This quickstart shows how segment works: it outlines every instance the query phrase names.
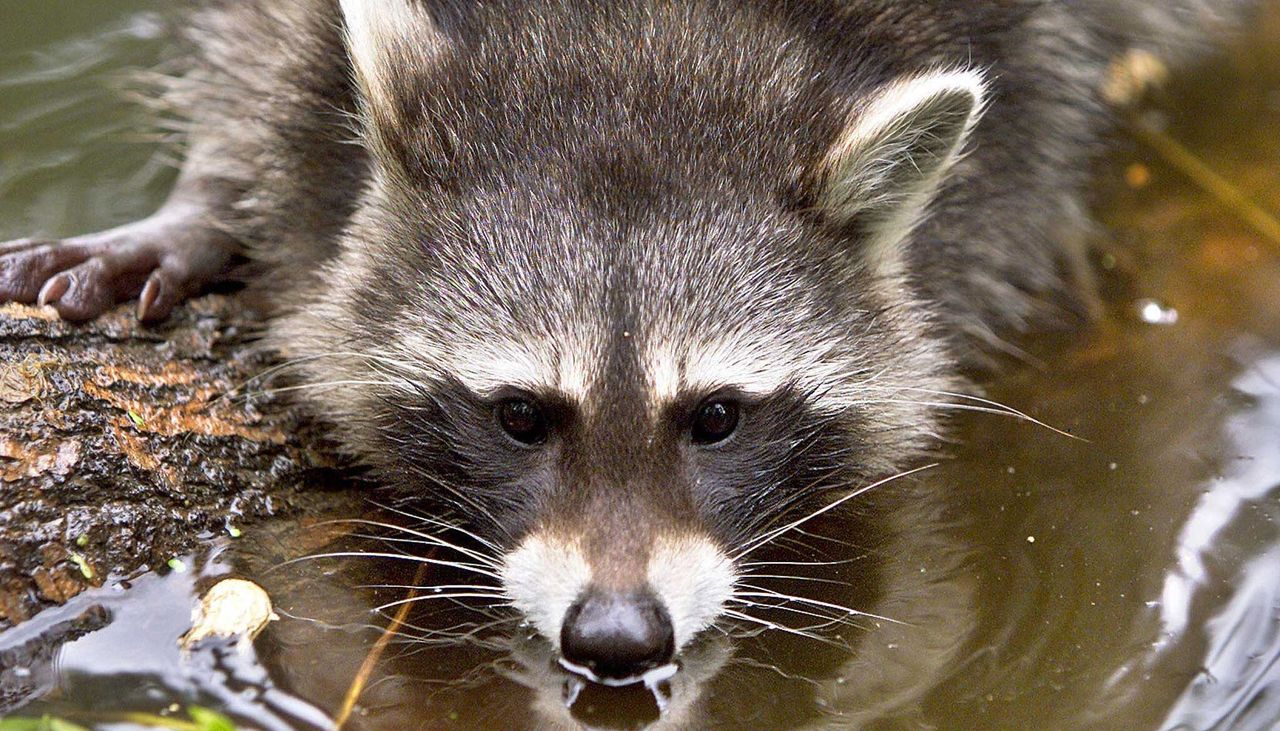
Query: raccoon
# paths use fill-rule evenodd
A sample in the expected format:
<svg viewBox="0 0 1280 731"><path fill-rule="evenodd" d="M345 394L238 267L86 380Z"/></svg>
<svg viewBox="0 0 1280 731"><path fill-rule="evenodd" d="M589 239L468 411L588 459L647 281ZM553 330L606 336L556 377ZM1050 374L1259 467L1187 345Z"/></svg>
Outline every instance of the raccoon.
<svg viewBox="0 0 1280 731"><path fill-rule="evenodd" d="M504 595L553 646L562 666L597 683L620 685L669 677L683 648L730 612L751 553L821 512L908 473L945 430L943 414L974 392L961 372L1005 348L1009 335L1088 321L1093 297L1085 257L1087 167L1115 120L1099 96L1112 58L1135 44L1182 61L1249 12L1247 2L1048 0L491 0L213 0L192 11L186 33L195 61L163 85L160 98L188 127L187 157L170 199L150 219L61 242L27 239L0 247L0 299L54 306L64 319L83 320L136 297L138 318L152 322L248 260L254 288L271 302L269 345L296 364L304 401L381 482L448 507L494 555L484 559Z"/></svg>

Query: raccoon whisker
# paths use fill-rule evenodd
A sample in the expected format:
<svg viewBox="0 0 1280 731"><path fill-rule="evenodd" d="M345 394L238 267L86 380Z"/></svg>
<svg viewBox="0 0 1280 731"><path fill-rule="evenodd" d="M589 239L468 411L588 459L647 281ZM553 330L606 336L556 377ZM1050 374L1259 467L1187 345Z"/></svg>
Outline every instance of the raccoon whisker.
<svg viewBox="0 0 1280 731"><path fill-rule="evenodd" d="M743 527L743 532L747 535L766 533L778 522L785 519L793 507L812 498L813 494L828 489L823 485L832 478L825 474L820 474L818 478L799 489L793 491L778 504L770 504L772 495L783 483L779 481L772 482L764 489L758 492L751 504L755 508L746 513L756 517ZM830 487L836 487L837 483L830 483ZM801 546L807 549L811 547Z"/></svg>
<svg viewBox="0 0 1280 731"><path fill-rule="evenodd" d="M824 490L823 483L831 479L826 470L817 467L818 477L802 489L789 491L789 496L779 504L771 504L773 495L785 482L781 479L774 480L765 488L756 492L752 502L758 509L747 511L738 511L755 517L744 528L743 532L748 535L766 532L775 523L785 519L792 507L811 498L813 493ZM810 428L806 433L789 441L788 446L792 462L798 461L820 445L820 440L816 439L836 418L832 416ZM851 448L824 451L825 462L835 466L847 455L852 454Z"/></svg>
<svg viewBox="0 0 1280 731"><path fill-rule="evenodd" d="M821 475L816 479L796 490L775 505L762 500L755 501L756 510L751 511L758 516L746 526L743 532L747 535L757 535L762 539L779 527L784 521L788 520L793 508L812 499L814 495L828 490L848 488L843 482L832 481L829 475ZM788 536L777 538L774 545L787 546L801 554L822 553L807 543Z"/></svg>
<svg viewBox="0 0 1280 731"><path fill-rule="evenodd" d="M486 618L494 618L494 615L477 610L478 602L483 601L490 602L494 600L483 600L477 597L458 597L438 596L444 601L432 604L427 604L422 601L415 601L423 597L416 597L414 601L404 601L400 604L395 604L388 607L374 607L370 611L378 616L388 620L393 618L390 611L398 607L401 612L415 611L420 614L424 615L424 621L428 623L435 622L440 613L445 613L448 617L459 609L474 613Z"/></svg>
<svg viewBox="0 0 1280 731"><path fill-rule="evenodd" d="M726 667L736 665L775 673L784 680L795 681L807 684L817 689L823 689L823 685L820 681L786 672L777 666L747 657L735 656L726 663Z"/></svg>
<svg viewBox="0 0 1280 731"><path fill-rule="evenodd" d="M382 360L380 356L352 351L337 351L327 353L296 357L276 364L259 372L238 384L233 386L229 391L210 403L216 404L244 390L252 384L271 377L283 371L328 358L340 357L355 358L365 360Z"/></svg>
<svg viewBox="0 0 1280 731"><path fill-rule="evenodd" d="M833 628L846 627L854 627L858 629L864 629L854 624L850 618L834 618L780 605L770 605L761 603L748 606L770 610L780 610L815 619L821 621L803 620L811 623L790 627L800 631L818 633L830 632Z"/></svg>
<svg viewBox="0 0 1280 731"><path fill-rule="evenodd" d="M732 556L732 560L736 561L755 550L771 542L790 531L862 495L871 490L896 480L916 474L936 467L939 463L932 463L927 465L904 471L877 481L857 489L817 510L801 518L769 532L754 541L750 542L747 546Z"/></svg>
<svg viewBox="0 0 1280 731"><path fill-rule="evenodd" d="M406 623L401 626L415 631L419 634L412 634L401 631L396 632L406 642L420 641L433 636L453 638L459 638L469 635L475 635L484 630L505 624L522 620L518 614L481 622L460 622L449 627L439 628L421 627Z"/></svg>
<svg viewBox="0 0 1280 731"><path fill-rule="evenodd" d="M403 538L366 535L360 535L372 539L435 545L455 550L468 556L484 564L497 568L501 564L498 560L481 552L458 545L437 536L421 532L407 527L385 522L366 519L336 519L323 522L317 525L340 524L353 524L384 528L398 531L412 535L421 540Z"/></svg>
<svg viewBox="0 0 1280 731"><path fill-rule="evenodd" d="M722 613L727 617L756 624L768 630L775 630L794 635L844 650L850 650L849 646L807 631L790 627L779 623L761 619L746 613L733 610L726 610Z"/></svg>
<svg viewBox="0 0 1280 731"><path fill-rule="evenodd" d="M990 399L969 394L957 392L908 386L897 386L885 384L875 384L872 388L900 391L911 391L965 400L989 407L999 412L1049 430L1055 433L1080 441L1089 442L1085 438L1071 434L1044 422L1020 410L1006 404ZM922 405L941 406L946 403L920 402L907 402L918 403Z"/></svg>
<svg viewBox="0 0 1280 731"><path fill-rule="evenodd" d="M336 623L292 613L280 607L274 607L275 613L284 618L313 625L327 631L347 631L363 629L369 629L380 631L386 628L366 622L350 622Z"/></svg>
<svg viewBox="0 0 1280 731"><path fill-rule="evenodd" d="M415 465L410 465L410 471L416 476L434 485L446 493L457 502L457 507L472 518L484 518L501 535L508 535L507 528L490 514L489 509L472 496L443 480L429 471Z"/></svg>
<svg viewBox="0 0 1280 731"><path fill-rule="evenodd" d="M715 625L724 636L733 640L738 641L754 639L767 633L770 628L754 626L746 626L739 622L734 625L733 632L726 628Z"/></svg>
<svg viewBox="0 0 1280 731"><path fill-rule="evenodd" d="M247 398L252 395L272 395L306 390L337 387L342 386L376 386L397 387L401 384L387 381L375 381L347 379L298 384L267 389L259 389L245 395L240 398Z"/></svg>
<svg viewBox="0 0 1280 731"><path fill-rule="evenodd" d="M493 559L477 552L466 550L447 541L437 540L430 536L426 539L409 538L398 536L390 536L361 533L352 533L350 537L359 538L391 544L406 544L439 547L458 551L473 559L481 565L497 570L501 566Z"/></svg>
<svg viewBox="0 0 1280 731"><path fill-rule="evenodd" d="M396 656L403 658L411 657L419 653L438 647L454 646L469 642L493 644L491 640L480 640L481 633L496 627L522 619L518 617L509 617L476 625L472 624L470 629L455 632L454 630L468 626L466 623L442 630L429 630L426 634L418 635L403 634L403 643L406 649Z"/></svg>
<svg viewBox="0 0 1280 731"><path fill-rule="evenodd" d="M291 613L277 606L275 612L286 618L314 625L325 630L350 632L356 630L370 630L380 634L387 632L385 626L368 622L331 623L318 619ZM441 629L424 628L404 622L399 626L420 632L423 636L433 633L442 634L461 627L474 626L477 633L487 628L522 619L518 614L480 624L470 623L460 623L449 628ZM418 636L397 630L391 634L402 642L413 642ZM379 616L390 619L391 617L382 612L377 612Z"/></svg>
<svg viewBox="0 0 1280 731"><path fill-rule="evenodd" d="M810 598L782 593L762 587L741 583L741 587L754 590L745 592L735 590L734 596L752 598L771 598L791 602L798 602L809 605L838 611L851 616L860 616L905 626L910 626L906 622L875 614L850 608L842 605Z"/></svg>
<svg viewBox="0 0 1280 731"><path fill-rule="evenodd" d="M848 582L833 579L829 579L818 577L811 577L798 575L776 574L766 574L748 573L743 575L744 578L757 579L771 579L791 581L805 581L813 583L819 583L843 586L848 586Z"/></svg>
<svg viewBox="0 0 1280 731"><path fill-rule="evenodd" d="M844 539L812 532L797 528L794 532L803 536L817 540L836 544L845 547L863 551L865 555L875 553L874 549L869 549L865 547Z"/></svg>
<svg viewBox="0 0 1280 731"><path fill-rule="evenodd" d="M796 552L808 552L813 550L813 547L799 537L788 534L788 535L780 537L776 540L775 545L790 549Z"/></svg>
<svg viewBox="0 0 1280 731"><path fill-rule="evenodd" d="M773 542L776 547L788 550L797 553L811 554L815 553L813 547L797 536L788 534L782 536Z"/></svg>
<svg viewBox="0 0 1280 731"><path fill-rule="evenodd" d="M522 618L515 616L509 616L497 619L488 614L477 612L489 621L477 622L461 622L445 628L432 628L409 624L400 625L414 631L410 632L399 630L393 635L395 643L409 649L416 644L420 647L401 651L400 656L408 656L428 647L454 646L467 642L472 642L480 645L497 644L484 633L504 624L517 621ZM378 616L390 619L391 615L386 612L377 612ZM457 604L467 609L474 609L459 602Z"/></svg>
<svg viewBox="0 0 1280 731"><path fill-rule="evenodd" d="M493 578L501 582L501 577L496 573L482 566L465 562L451 561L402 553L344 551L314 554L284 561L274 568L280 568L305 561L332 558L381 558L399 560L404 560L461 569Z"/></svg>
<svg viewBox="0 0 1280 731"><path fill-rule="evenodd" d="M748 602L741 600L736 601L747 608L761 608L771 610L783 611L820 620L821 622L794 629L818 632L841 626L850 626L862 630L868 629L856 623L856 617L848 616L834 616L796 607L789 606L784 603Z"/></svg>
<svg viewBox="0 0 1280 731"><path fill-rule="evenodd" d="M370 500L369 502L376 507L386 510L411 520L419 521L457 532L476 541L482 545L492 550L496 553L501 551L501 547L495 543L475 533L468 530L457 524L447 522L435 517L410 511Z"/></svg>
<svg viewBox="0 0 1280 731"><path fill-rule="evenodd" d="M746 535L764 535L778 527L790 517L793 508L812 499L813 494L823 492L826 488L821 484L826 480L820 479L803 487L784 499L778 504L770 506L759 505L756 511L759 515L745 528ZM776 539L774 545L787 547L803 555L814 554L814 548L808 544L788 535Z"/></svg>
<svg viewBox="0 0 1280 731"><path fill-rule="evenodd" d="M741 568L756 567L779 566L833 566L853 563L862 560L865 556L860 557L827 561L759 561L745 562L740 564Z"/></svg>
<svg viewBox="0 0 1280 731"><path fill-rule="evenodd" d="M434 594L422 595L398 600L380 605L372 610L379 613L398 606L432 600L452 600L469 598L484 599L507 599L505 595L476 592L460 592L449 594ZM497 606L513 606L507 601Z"/></svg>
<svg viewBox="0 0 1280 731"><path fill-rule="evenodd" d="M511 621L520 620L521 615L504 612L494 613L495 609L505 609L509 607L500 607L495 604L488 604L482 607L474 603L464 603L454 599L456 606L474 614L493 620ZM438 627L425 627L414 625L407 622L401 622L401 626L427 634L438 631ZM390 618L387 612L376 612L380 616Z"/></svg>
<svg viewBox="0 0 1280 731"><path fill-rule="evenodd" d="M747 598L733 597L728 602L749 608L760 608L774 610L786 611L822 620L830 625L851 623L857 618L853 615L834 613L835 612L820 611L821 608L791 606L789 602L781 600L774 602L766 601L760 598Z"/></svg>
<svg viewBox="0 0 1280 731"><path fill-rule="evenodd" d="M443 590L473 590L486 589L501 593L502 587L483 584L451 584L422 586L409 584L365 584L354 586L358 589L416 590L423 593L424 597L428 593L440 596L439 592Z"/></svg>
<svg viewBox="0 0 1280 731"><path fill-rule="evenodd" d="M1009 417L1047 430L1060 436L1081 442L1088 443L1087 439L1070 433L1029 416L994 408L964 404L946 403L920 402L924 405L945 410L977 412Z"/></svg>
<svg viewBox="0 0 1280 731"><path fill-rule="evenodd" d="M897 391L912 391L966 400L1005 410L1015 414L1033 418L1012 406L995 400L971 394L960 392L925 388L921 387L890 384L874 384L871 388L885 389Z"/></svg>

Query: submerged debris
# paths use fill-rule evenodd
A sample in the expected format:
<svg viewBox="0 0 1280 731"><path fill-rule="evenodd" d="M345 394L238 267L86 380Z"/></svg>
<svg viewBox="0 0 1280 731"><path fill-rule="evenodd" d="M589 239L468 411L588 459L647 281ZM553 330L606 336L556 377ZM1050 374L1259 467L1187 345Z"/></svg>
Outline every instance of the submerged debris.
<svg viewBox="0 0 1280 731"><path fill-rule="evenodd" d="M1162 87L1168 82L1170 75L1169 67L1160 57L1148 50L1135 48L1116 59L1111 66L1104 84L1100 91L1104 100L1117 107L1125 107L1135 105L1148 91Z"/></svg>
<svg viewBox="0 0 1280 731"><path fill-rule="evenodd" d="M272 603L266 591L253 582L242 579L224 579L208 590L193 611L192 618L193 626L179 641L184 650L189 650L208 638L221 638L235 640L242 647L248 647L269 622L278 618L272 608Z"/></svg>

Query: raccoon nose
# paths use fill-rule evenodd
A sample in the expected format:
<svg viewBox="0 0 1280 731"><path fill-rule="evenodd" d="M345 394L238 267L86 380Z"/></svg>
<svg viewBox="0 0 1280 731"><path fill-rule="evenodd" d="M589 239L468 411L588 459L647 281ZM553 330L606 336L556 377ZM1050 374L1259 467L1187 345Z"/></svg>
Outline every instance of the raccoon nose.
<svg viewBox="0 0 1280 731"><path fill-rule="evenodd" d="M674 633L670 617L660 601L648 591L628 593L589 590L566 613L561 633L562 664L568 669L607 685L622 685L639 681L645 672L670 663L674 654Z"/></svg>

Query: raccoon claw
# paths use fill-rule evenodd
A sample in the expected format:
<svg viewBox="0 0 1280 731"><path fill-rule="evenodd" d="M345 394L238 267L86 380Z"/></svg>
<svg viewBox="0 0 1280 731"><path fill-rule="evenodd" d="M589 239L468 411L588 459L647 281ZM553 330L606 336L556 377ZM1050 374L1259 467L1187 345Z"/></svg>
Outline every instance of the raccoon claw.
<svg viewBox="0 0 1280 731"><path fill-rule="evenodd" d="M158 269L150 275L139 296L136 314L138 320L142 322L157 322L166 319L174 308L183 298L180 288L169 273L163 269Z"/></svg>
<svg viewBox="0 0 1280 731"><path fill-rule="evenodd" d="M64 274L59 274L47 281L41 289L37 297L37 305L43 307L48 305L53 302L57 302L69 289L71 282L68 276Z"/></svg>
<svg viewBox="0 0 1280 731"><path fill-rule="evenodd" d="M28 239L0 244L0 301L53 306L64 320L83 321L97 317L121 302L138 296L136 315L141 322L155 322L165 319L179 302L219 278L235 251L233 243L216 233L189 229L179 231L145 221L119 229L60 242Z"/></svg>
<svg viewBox="0 0 1280 731"><path fill-rule="evenodd" d="M117 251L108 247L96 254L86 250L74 251L75 245L65 243L62 247L54 247L54 251L66 247L73 250L59 252L70 256L50 258L53 266L27 266L28 287L43 278L36 300L36 304L53 306L64 319L75 321L88 320L101 314L120 301L136 294L141 280L156 264L154 257L136 247ZM32 252L20 252L9 257L18 259L20 269L22 259L34 256ZM59 271L58 264L71 267Z"/></svg>

